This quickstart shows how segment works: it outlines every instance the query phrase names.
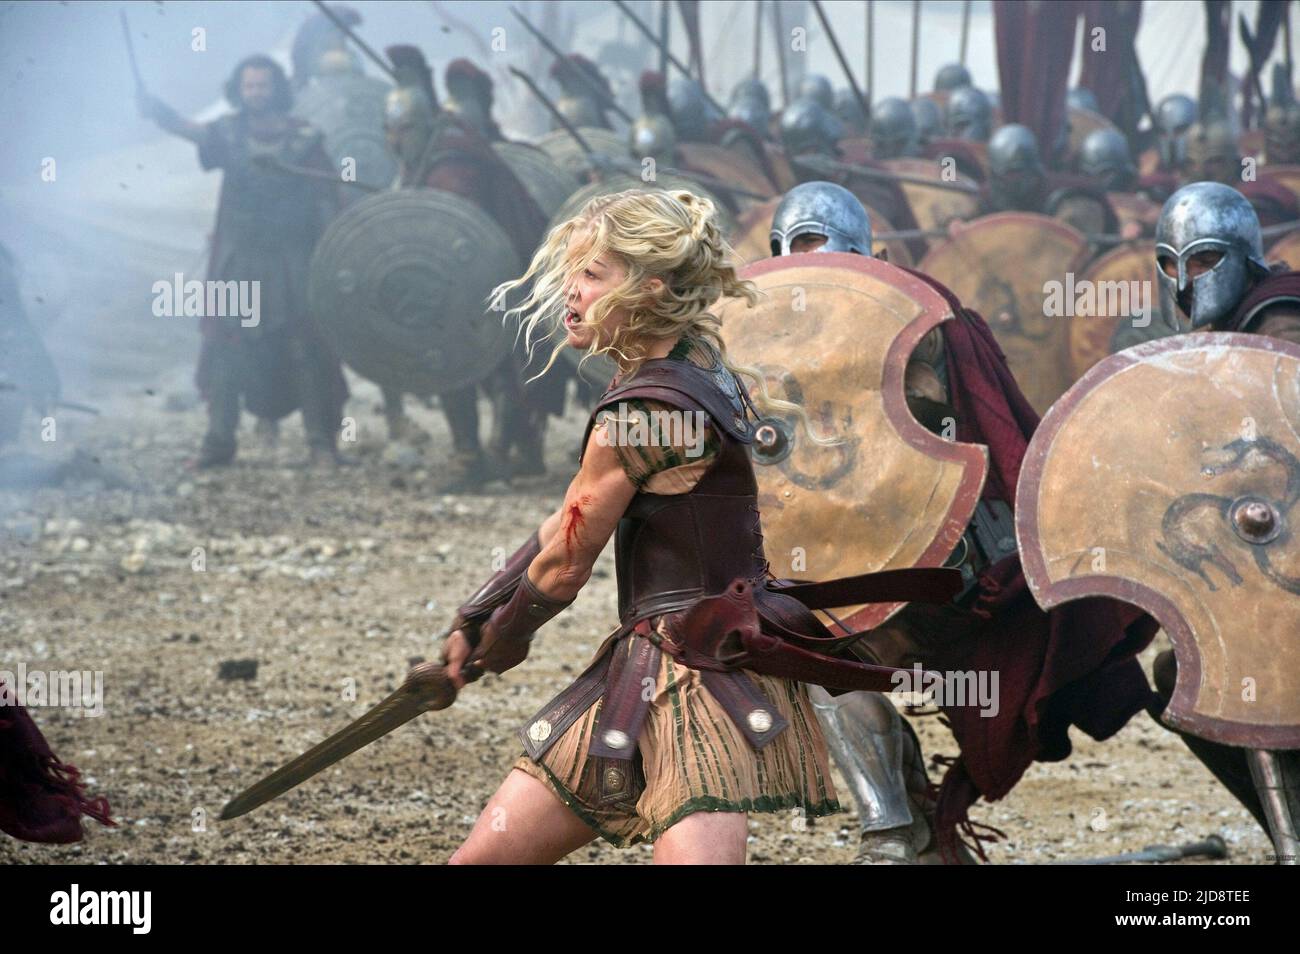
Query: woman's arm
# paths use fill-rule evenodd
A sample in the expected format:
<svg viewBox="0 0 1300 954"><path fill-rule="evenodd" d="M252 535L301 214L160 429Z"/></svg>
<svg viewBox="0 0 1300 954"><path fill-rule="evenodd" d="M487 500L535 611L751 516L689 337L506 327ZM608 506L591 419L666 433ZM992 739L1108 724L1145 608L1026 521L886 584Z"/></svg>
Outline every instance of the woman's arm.
<svg viewBox="0 0 1300 954"><path fill-rule="evenodd" d="M561 508L543 523L539 533L542 550L530 565L527 575L538 590L557 600L573 599L590 577L593 566L638 489L628 477L615 448L602 438L605 429L602 425L592 429L583 458L582 466L570 485Z"/></svg>
<svg viewBox="0 0 1300 954"><path fill-rule="evenodd" d="M547 619L573 599L590 577L592 567L638 489L626 473L615 449L603 437L603 426L592 429L580 470L569 486L562 507L544 521L538 533L541 550L531 562L518 589L508 605L498 608L480 630L481 640L475 650L464 632L458 629L449 636L443 653L449 674L458 689L463 683L461 668L471 655L486 668L499 673L523 660L532 631L542 623L530 626L521 612L530 604ZM553 606L549 608L537 604L538 599Z"/></svg>

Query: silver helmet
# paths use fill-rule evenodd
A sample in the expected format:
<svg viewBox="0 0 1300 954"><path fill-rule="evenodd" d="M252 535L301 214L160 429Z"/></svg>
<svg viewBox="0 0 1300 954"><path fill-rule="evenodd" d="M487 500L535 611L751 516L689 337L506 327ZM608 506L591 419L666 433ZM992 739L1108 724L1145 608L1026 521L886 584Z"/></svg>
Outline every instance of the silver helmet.
<svg viewBox="0 0 1300 954"><path fill-rule="evenodd" d="M826 76L819 74L807 74L800 83L797 94L797 98L811 98L828 111L834 111L834 93L832 84Z"/></svg>
<svg viewBox="0 0 1300 954"><path fill-rule="evenodd" d="M699 142L708 141L710 125L723 117L717 111L709 102L703 88L692 78L677 76L670 82L668 96L670 113L678 138L683 141Z"/></svg>
<svg viewBox="0 0 1300 954"><path fill-rule="evenodd" d="M1159 130L1167 134L1181 132L1192 125L1198 118L1197 104L1192 98L1184 94L1170 94L1160 101L1156 109L1156 118Z"/></svg>
<svg viewBox="0 0 1300 954"><path fill-rule="evenodd" d="M959 63L950 63L940 68L935 77L934 88L935 92L951 91L972 85L972 79L968 70Z"/></svg>
<svg viewBox="0 0 1300 954"><path fill-rule="evenodd" d="M910 107L913 113L918 139L921 144L924 144L943 135L943 117L938 102L926 96L920 96L911 101Z"/></svg>
<svg viewBox="0 0 1300 954"><path fill-rule="evenodd" d="M881 100L873 109L870 127L870 137L872 141L873 158L880 159L899 158L915 151L916 121L910 106L902 99L890 97Z"/></svg>
<svg viewBox="0 0 1300 954"><path fill-rule="evenodd" d="M834 98L834 115L845 125L846 135L855 136L864 134L867 130L869 121L861 103L852 89L846 87L836 91Z"/></svg>
<svg viewBox="0 0 1300 954"><path fill-rule="evenodd" d="M1180 329L1174 307L1188 316L1192 329L1214 324L1229 317L1253 283L1268 270L1263 253L1260 225L1256 213L1248 201L1236 189L1214 182L1196 182L1180 188L1165 202L1156 230L1157 277L1160 283L1162 314L1173 329ZM1197 277L1188 277L1188 259L1202 252L1220 252L1220 261ZM1177 273L1170 277L1165 267Z"/></svg>
<svg viewBox="0 0 1300 954"><path fill-rule="evenodd" d="M1126 191L1132 187L1137 171L1132 160L1127 139L1117 129L1096 129L1085 137L1080 148L1079 171L1086 176L1100 181L1107 190Z"/></svg>
<svg viewBox="0 0 1300 954"><path fill-rule="evenodd" d="M799 98L783 110L781 118L781 137L787 155L794 156L809 152L834 153L836 143L844 136L843 125L835 115L810 98Z"/></svg>
<svg viewBox="0 0 1300 954"><path fill-rule="evenodd" d="M770 96L766 87L760 80L752 78L739 82L731 94L728 106L728 114L731 118L738 119L749 124L761 133L766 133L771 117Z"/></svg>
<svg viewBox="0 0 1300 954"><path fill-rule="evenodd" d="M774 213L770 234L772 256L790 255L792 242L800 236L809 234L824 235L828 241L816 251L855 253L870 257L872 253L871 225L868 213L855 195L843 186L824 181L812 181L797 186L786 193Z"/></svg>
<svg viewBox="0 0 1300 954"><path fill-rule="evenodd" d="M1037 139L1031 129L1019 124L1010 124L999 127L989 141L988 148L988 163L991 176L1003 176L1014 173L1041 171L1042 165Z"/></svg>
<svg viewBox="0 0 1300 954"><path fill-rule="evenodd" d="M955 90L949 98L947 110L947 132L953 138L978 141L987 141L990 135L993 111L991 102L986 94L974 87L966 86Z"/></svg>

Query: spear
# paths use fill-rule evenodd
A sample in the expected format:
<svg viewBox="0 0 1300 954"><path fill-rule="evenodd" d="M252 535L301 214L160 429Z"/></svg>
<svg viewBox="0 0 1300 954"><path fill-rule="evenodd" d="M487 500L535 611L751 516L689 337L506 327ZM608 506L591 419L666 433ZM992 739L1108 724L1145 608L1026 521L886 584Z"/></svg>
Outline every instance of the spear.
<svg viewBox="0 0 1300 954"><path fill-rule="evenodd" d="M753 78L758 79L761 73L761 44L762 34L763 0L755 0L754 42L753 53Z"/></svg>
<svg viewBox="0 0 1300 954"><path fill-rule="evenodd" d="M966 65L970 21L971 15L971 0L964 0L963 5L962 22L960 40L960 52L959 61L962 66Z"/></svg>
<svg viewBox="0 0 1300 954"><path fill-rule="evenodd" d="M829 40L835 55L848 81L850 88L863 112L864 119L869 117L869 106L855 79L831 26L822 8L820 0L811 0L813 8Z"/></svg>
<svg viewBox="0 0 1300 954"><path fill-rule="evenodd" d="M320 0L311 0L325 16L373 62L395 82L399 82L398 78L391 65L371 48L348 26L331 10Z"/></svg>
<svg viewBox="0 0 1300 954"><path fill-rule="evenodd" d="M917 93L918 58L919 44L920 0L913 0L912 9L911 52L910 83L909 99L915 98Z"/></svg>
<svg viewBox="0 0 1300 954"><path fill-rule="evenodd" d="M865 8L866 23L865 28L866 61L865 94L869 108L873 97L874 79L874 62L873 57L874 35L874 0L867 0Z"/></svg>
<svg viewBox="0 0 1300 954"><path fill-rule="evenodd" d="M611 0L615 4L650 42L660 49L667 62L689 79L694 80L690 70L668 50L666 46L659 38L654 35L653 31L636 16L623 0ZM707 102L719 113L725 115L726 111L708 92L700 83L700 89Z"/></svg>
<svg viewBox="0 0 1300 954"><path fill-rule="evenodd" d="M785 51L785 40L780 0L774 0L771 6L773 18L775 40L777 53L783 109L789 105L790 100L787 75Z"/></svg>
<svg viewBox="0 0 1300 954"><path fill-rule="evenodd" d="M572 72L577 75L592 95L607 109L615 113L629 124L635 120L583 70L575 68ZM557 61L566 62L566 56L537 28L516 8L511 6L511 12Z"/></svg>

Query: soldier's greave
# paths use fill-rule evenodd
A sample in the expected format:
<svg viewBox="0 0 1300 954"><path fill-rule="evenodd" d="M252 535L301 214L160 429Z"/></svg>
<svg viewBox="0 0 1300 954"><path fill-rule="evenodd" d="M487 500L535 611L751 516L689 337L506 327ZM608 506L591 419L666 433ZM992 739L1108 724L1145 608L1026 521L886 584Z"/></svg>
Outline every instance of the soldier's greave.
<svg viewBox="0 0 1300 954"><path fill-rule="evenodd" d="M477 385L470 385L453 391L443 392L438 396L452 436L454 451L464 454L478 454L481 450L478 431Z"/></svg>
<svg viewBox="0 0 1300 954"><path fill-rule="evenodd" d="M1269 828L1262 804L1256 789L1248 761L1248 750L1203 739L1160 723L1179 735L1190 750L1211 772L1251 813L1266 833ZM1157 655L1153 665L1155 688L1162 701L1162 708L1168 704L1173 692L1177 674L1177 669L1173 651L1167 650ZM1158 713L1153 713L1159 722Z"/></svg>
<svg viewBox="0 0 1300 954"><path fill-rule="evenodd" d="M1278 863L1289 865L1300 865L1300 760L1300 753L1290 751L1250 750L1247 756L1252 776L1268 823L1266 827L1274 844Z"/></svg>
<svg viewBox="0 0 1300 954"><path fill-rule="evenodd" d="M876 831L909 825L913 819L909 801L904 755L910 741L905 736L901 718L890 700L880 693L854 692L832 697L822 687L810 687L811 700L824 731L828 749L849 785L858 808L862 831Z"/></svg>

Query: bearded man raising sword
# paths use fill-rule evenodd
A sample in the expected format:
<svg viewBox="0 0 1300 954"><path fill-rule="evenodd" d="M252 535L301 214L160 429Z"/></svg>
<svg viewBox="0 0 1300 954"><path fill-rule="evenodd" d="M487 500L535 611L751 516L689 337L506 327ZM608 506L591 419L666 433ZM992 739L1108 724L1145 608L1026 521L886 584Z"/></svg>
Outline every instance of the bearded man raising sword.
<svg viewBox="0 0 1300 954"><path fill-rule="evenodd" d="M971 523L946 565L960 567L966 588L944 605L910 604L852 646L858 657L877 665L907 667L916 663L940 671L1000 671L1000 710L987 719L968 706L946 708L962 754L944 779L937 802L929 793L918 740L885 695L861 692L837 696L815 692L813 698L831 752L855 793L863 830L857 863L914 863L962 854L954 832L959 825L973 835L964 813L980 795L992 801L1006 794L1033 760L1061 760L1069 754L1068 728L1073 723L1098 739L1110 736L1147 703L1151 693L1134 655L1154 635L1154 625L1132 609L1100 600L1070 616L1041 612L1026 589L1011 527L1016 483L1027 443L1039 420L1019 389L985 321L938 282L912 269L901 269L940 292L956 316L929 333L912 352L903 375L908 407L916 421L942 437L989 447L989 473ZM790 190L774 214L770 239L775 257L814 251L871 255L871 229L867 212L853 194L831 182L809 182ZM870 499L874 488L863 487L862 499Z"/></svg>
<svg viewBox="0 0 1300 954"><path fill-rule="evenodd" d="M273 434L275 422L300 407L313 462L337 463L336 440L347 390L338 360L313 330L306 303L306 278L313 247L338 205L336 189L327 179L337 175L327 156L319 131L289 115L293 100L287 78L278 64L267 56L255 55L240 62L225 86L226 97L237 111L206 124L189 121L155 97L140 91L140 110L167 131L196 143L202 168L224 170L208 274L209 281L251 283L258 289L259 312L249 324L242 319L204 316L197 382L208 401L209 427L193 467L204 468L229 464L235 456L241 397L264 433ZM312 169L323 178L292 177L276 166Z"/></svg>

